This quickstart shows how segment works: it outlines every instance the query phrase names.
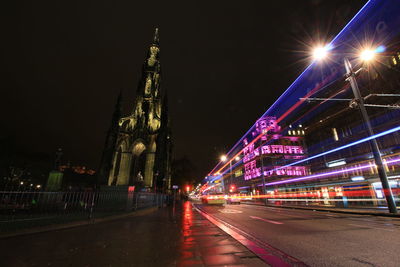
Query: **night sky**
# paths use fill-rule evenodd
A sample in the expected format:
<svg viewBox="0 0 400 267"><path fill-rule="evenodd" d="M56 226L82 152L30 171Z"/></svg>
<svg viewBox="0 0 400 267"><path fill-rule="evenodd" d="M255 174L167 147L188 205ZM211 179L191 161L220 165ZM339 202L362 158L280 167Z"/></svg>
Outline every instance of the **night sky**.
<svg viewBox="0 0 400 267"><path fill-rule="evenodd" d="M59 146L64 149L64 160L97 169L118 92L122 89L124 99L123 108L124 116L131 111L142 64L156 26L160 28L161 60L163 76L162 87L168 94L174 144L174 157L179 158L185 155L197 166L197 176L202 177L208 173L217 162L219 156L228 150L291 83L309 63L307 51L314 42L331 40L367 1L354 0L238 1L80 1L12 1L1 9L1 44L2 70L0 106L1 126L0 137L13 136L20 147L29 152L44 152L53 154Z"/></svg>

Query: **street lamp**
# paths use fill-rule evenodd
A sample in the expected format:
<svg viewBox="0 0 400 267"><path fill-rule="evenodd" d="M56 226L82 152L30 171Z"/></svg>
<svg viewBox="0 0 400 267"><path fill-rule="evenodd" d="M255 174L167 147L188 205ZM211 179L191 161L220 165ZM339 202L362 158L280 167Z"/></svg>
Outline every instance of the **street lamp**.
<svg viewBox="0 0 400 267"><path fill-rule="evenodd" d="M224 181L223 177L221 177L221 181L222 189L223 193L225 193L225 188ZM226 155L222 155L220 158L221 162L226 162L227 158L227 157Z"/></svg>
<svg viewBox="0 0 400 267"><path fill-rule="evenodd" d="M319 46L315 48L314 48L312 52L312 57L313 55L314 60L321 60L327 57L328 53L328 49L327 46Z"/></svg>
<svg viewBox="0 0 400 267"><path fill-rule="evenodd" d="M384 168L382 159L378 144L375 138L369 141L370 142L375 162L385 195L390 213L397 213L397 210L395 201L389 184L385 168ZM358 105L362 115L364 122L366 126L369 137L374 135L372 127L368 114L364 105L364 100L360 93L356 79L356 74L353 70L352 66L350 62L347 58L344 58L344 63L346 68L346 72L347 79L350 83L356 101ZM362 52L361 57L364 61L372 60L375 54L368 50Z"/></svg>
<svg viewBox="0 0 400 267"><path fill-rule="evenodd" d="M224 162L227 160L227 156L226 155L222 155L220 158L221 161Z"/></svg>
<svg viewBox="0 0 400 267"><path fill-rule="evenodd" d="M362 117L369 137L373 136L374 134L370 120L364 104L364 100L359 90L356 78L356 73L359 71L354 71L350 62L348 58L344 56L344 63L346 70L346 81L349 81L352 89L355 100L361 112ZM385 196L390 213L397 213L396 204L390 187L385 169L383 165L383 161L381 155L376 139L371 139L370 143L378 173L384 190ZM376 50L366 49L359 54L359 58L365 62L370 61L374 59L376 54ZM326 55L322 56L318 58L320 59L326 57Z"/></svg>
<svg viewBox="0 0 400 267"><path fill-rule="evenodd" d="M230 160L229 163L230 180L230 183L232 183L233 177L232 164L232 160ZM227 157L226 155L222 155L220 158L222 162L226 162L228 158ZM236 162L240 161L240 157L238 156L236 156L235 159ZM222 181L222 185L224 186L223 182L223 178Z"/></svg>
<svg viewBox="0 0 400 267"><path fill-rule="evenodd" d="M370 61L374 59L376 54L377 53L373 50L369 49L367 49L363 50L360 54L360 59L364 61Z"/></svg>

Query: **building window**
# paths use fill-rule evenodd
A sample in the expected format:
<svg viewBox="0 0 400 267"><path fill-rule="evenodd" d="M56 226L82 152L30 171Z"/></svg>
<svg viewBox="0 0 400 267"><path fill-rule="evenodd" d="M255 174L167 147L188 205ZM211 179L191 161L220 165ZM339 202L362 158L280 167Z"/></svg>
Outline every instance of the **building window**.
<svg viewBox="0 0 400 267"><path fill-rule="evenodd" d="M393 64L396 65L397 65L397 61L395 57L393 55L392 60Z"/></svg>

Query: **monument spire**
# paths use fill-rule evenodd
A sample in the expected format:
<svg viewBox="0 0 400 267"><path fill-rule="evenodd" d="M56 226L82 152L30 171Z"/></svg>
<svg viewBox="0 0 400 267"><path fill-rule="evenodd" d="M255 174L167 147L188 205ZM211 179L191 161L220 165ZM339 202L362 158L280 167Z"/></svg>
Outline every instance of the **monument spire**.
<svg viewBox="0 0 400 267"><path fill-rule="evenodd" d="M157 28L155 28L155 30L153 38L153 45L159 46L159 29Z"/></svg>

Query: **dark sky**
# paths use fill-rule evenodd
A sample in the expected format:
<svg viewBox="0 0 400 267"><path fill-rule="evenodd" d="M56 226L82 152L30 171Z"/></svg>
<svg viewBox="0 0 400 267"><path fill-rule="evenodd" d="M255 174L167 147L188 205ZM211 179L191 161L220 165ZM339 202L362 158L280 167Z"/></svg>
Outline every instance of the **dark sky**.
<svg viewBox="0 0 400 267"><path fill-rule="evenodd" d="M361 7L366 1L355 0L233 1L81 1L11 1L1 9L1 42L2 70L0 107L1 125L0 136L13 136L25 151L53 153L60 146L66 151L63 159L97 168L109 124L119 89L123 90L125 115L131 110L141 67L155 27L160 27L161 51L161 62L163 70L163 89L168 91L176 159L186 154L197 167L198 176L204 176L215 165L220 155L228 150L250 127L309 63L305 52L312 43L318 40L330 40Z"/></svg>

